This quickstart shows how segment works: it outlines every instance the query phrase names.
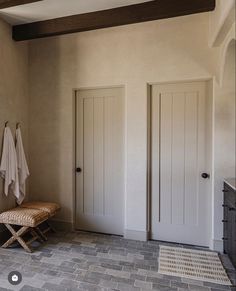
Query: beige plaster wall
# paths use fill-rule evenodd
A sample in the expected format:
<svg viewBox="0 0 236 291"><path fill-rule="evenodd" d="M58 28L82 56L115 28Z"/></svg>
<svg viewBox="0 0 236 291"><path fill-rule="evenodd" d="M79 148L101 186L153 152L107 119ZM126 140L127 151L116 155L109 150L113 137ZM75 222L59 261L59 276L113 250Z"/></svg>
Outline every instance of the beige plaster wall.
<svg viewBox="0 0 236 291"><path fill-rule="evenodd" d="M216 249L222 249L222 245L223 227L222 223L223 213L222 205L223 201L223 195L222 191L223 187L223 180L226 178L231 178L236 176L236 145L235 141L236 135L236 118L235 113L236 105L235 80L236 76L235 44L236 40L234 39L229 42L226 48L225 60L222 69L222 84L215 83L214 121L214 198L213 203L214 207L213 216L213 222L215 226L214 230L215 246Z"/></svg>
<svg viewBox="0 0 236 291"><path fill-rule="evenodd" d="M107 29L38 40L30 42L29 59L29 68L27 43L14 43L11 38L11 27L0 19L0 126L0 139L4 129L4 121L9 120L13 132L17 121L21 122L26 151L28 155L28 115L30 115L30 169L31 173L30 184L31 199L54 200L60 202L64 208L57 219L69 222L73 222L74 168L74 109L72 88L123 85L126 89L126 160L125 229L145 232L147 228L146 204L147 124L147 83L207 78L216 77L214 84L213 128L214 146L213 160L214 194L212 198L213 212L213 240L218 241L214 247L221 249L222 225L221 226L222 212L221 206L222 198L222 178L233 175L235 162L233 158L235 125L235 117L232 82L235 72L231 55L227 52L228 42L235 34L235 25L218 48L209 48L208 43L217 38L217 31L221 32L220 25L222 17L232 3L232 0L219 0L217 9L211 16L210 36L208 34L209 14L203 14ZM0 211L14 207L14 197L7 198L0 192ZM30 102L28 98L28 84L30 91ZM28 68L30 72L30 84L28 80ZM2 180L0 180L0 187L2 190Z"/></svg>
<svg viewBox="0 0 236 291"><path fill-rule="evenodd" d="M16 122L21 122L24 142L26 153L28 152L28 45L24 43L16 43L11 38L11 28L8 24L1 20L0 21L0 154L2 150L2 139L5 121L8 121L14 135ZM0 212L15 206L15 200L13 196L6 197L3 193L3 181L0 177Z"/></svg>
<svg viewBox="0 0 236 291"><path fill-rule="evenodd" d="M69 222L73 221L74 131L74 109L72 88L120 85L124 85L126 89L126 160L125 229L144 232L147 230L146 200L147 174L147 83L169 81L209 78L217 73L217 60L219 56L219 49L209 49L208 42L209 14L202 14L119 27L32 41L29 46L30 81L30 165L32 174L30 182L30 189L31 197L47 200L51 199L60 202L63 208L57 219Z"/></svg>

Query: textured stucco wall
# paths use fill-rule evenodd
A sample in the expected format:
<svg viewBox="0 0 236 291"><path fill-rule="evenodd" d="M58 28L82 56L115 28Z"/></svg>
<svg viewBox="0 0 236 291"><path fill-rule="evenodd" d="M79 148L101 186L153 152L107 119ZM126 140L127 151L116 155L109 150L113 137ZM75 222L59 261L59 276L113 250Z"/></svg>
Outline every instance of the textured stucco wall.
<svg viewBox="0 0 236 291"><path fill-rule="evenodd" d="M2 150L2 139L5 121L10 121L9 126L11 127L13 135L15 131L16 122L21 122L24 142L26 153L28 153L28 45L25 43L17 43L12 40L11 35L11 26L1 20L0 21L0 154ZM0 212L15 206L15 200L13 196L6 197L3 193L3 181L0 177Z"/></svg>
<svg viewBox="0 0 236 291"><path fill-rule="evenodd" d="M226 178L231 178L236 176L236 155L235 132L236 131L235 124L236 119L235 118L236 101L235 90L235 39L230 41L225 41L226 44L226 51L224 56L225 60L220 59L224 64L221 69L222 79L220 84L215 82L214 92L215 90L214 107L214 188L213 211L214 237L217 241L215 243L216 249L222 250L222 245L223 227L222 223L223 211L222 207L223 199L223 195L222 191L223 187L223 180ZM225 44L222 43L221 50L224 50Z"/></svg>
<svg viewBox="0 0 236 291"><path fill-rule="evenodd" d="M218 53L218 49L210 49L208 45L208 33L209 17L208 13L195 15L94 31L51 38L32 41L30 43L30 161L32 175L30 182L30 192L33 198L50 199L60 202L63 208L58 218L67 222L72 222L73 196L74 139L73 124L74 109L72 92L72 88L120 85L125 85L126 91L126 161L125 228L129 230L146 231L147 221L146 207L147 175L147 82L157 82L209 78L216 74Z"/></svg>
<svg viewBox="0 0 236 291"><path fill-rule="evenodd" d="M0 19L0 122L2 129L0 136L2 136L5 121L9 120L13 131L17 121L21 121L26 151L30 156L30 195L31 199L54 200L60 202L63 208L57 219L69 222L73 221L74 169L74 106L72 88L123 85L126 89L126 161L125 228L129 230L146 231L147 227L146 202L147 181L146 177L147 163L147 83L198 79L216 77L213 87L213 133L214 143L213 162L214 192L212 197L213 215L213 238L221 244L222 228L221 190L223 177L233 175L233 168L235 161L232 157L234 148L233 137L235 115L232 82L235 72L231 55L227 51L228 42L235 32L234 26L218 48L210 48L208 42L216 37L214 28L221 29L214 25L209 28L209 14L195 15L88 32L32 41L29 44L29 65L28 61L28 43L14 43L11 38L11 27ZM226 11L232 1L217 1L218 9L212 15L211 24L220 22L222 11ZM14 206L14 198L5 198L0 192L0 211ZM28 124L30 140L28 152ZM30 92L30 101L28 97L28 87ZM28 84L28 69L30 78Z"/></svg>

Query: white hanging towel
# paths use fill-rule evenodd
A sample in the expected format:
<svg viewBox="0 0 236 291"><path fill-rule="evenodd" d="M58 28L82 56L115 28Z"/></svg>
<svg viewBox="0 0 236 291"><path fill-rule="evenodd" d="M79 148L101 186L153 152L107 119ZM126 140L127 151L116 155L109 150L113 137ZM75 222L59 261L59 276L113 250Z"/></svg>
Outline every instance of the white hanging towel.
<svg viewBox="0 0 236 291"><path fill-rule="evenodd" d="M29 171L26 159L23 145L21 132L20 128L17 128L16 133L16 150L18 169L19 181L20 195L17 201L18 204L20 205L23 201L25 197L26 194L25 185L26 180L29 175Z"/></svg>
<svg viewBox="0 0 236 291"><path fill-rule="evenodd" d="M11 131L9 127L5 127L4 134L3 148L0 167L0 175L4 180L5 178L4 188L4 192L7 197L9 193L12 193L18 200L20 196L20 194L18 176L17 158L16 153L15 145Z"/></svg>

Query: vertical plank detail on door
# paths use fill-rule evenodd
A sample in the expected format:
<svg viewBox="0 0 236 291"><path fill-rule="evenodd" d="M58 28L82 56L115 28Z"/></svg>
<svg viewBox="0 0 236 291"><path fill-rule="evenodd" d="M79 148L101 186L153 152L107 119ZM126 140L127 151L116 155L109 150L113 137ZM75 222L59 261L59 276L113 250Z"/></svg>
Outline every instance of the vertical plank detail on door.
<svg viewBox="0 0 236 291"><path fill-rule="evenodd" d="M161 148L160 152L161 152L160 166L161 170L160 177L160 209L164 210L166 211L161 211L160 220L164 223L172 223L172 149L173 143L172 139L173 135L172 136L173 122L172 118L173 116L172 112L173 110L173 98L172 94L168 93L161 95Z"/></svg>
<svg viewBox="0 0 236 291"><path fill-rule="evenodd" d="M76 228L79 229L107 233L122 235L124 227L123 225L124 213L124 150L124 113L123 92L123 88L106 88L102 89L96 89L80 90L77 95L76 108L77 106L77 124L76 129L77 133L76 142L76 155L77 165L82 168L81 172L76 174Z"/></svg>
<svg viewBox="0 0 236 291"><path fill-rule="evenodd" d="M84 131L83 129L84 150L83 154L84 158L84 193L87 194L83 196L84 206L84 213L93 215L94 211L94 147L93 149L94 143L94 102L93 98L84 99L83 105L84 107Z"/></svg>
<svg viewBox="0 0 236 291"><path fill-rule="evenodd" d="M185 150L186 148L185 157L185 166L186 170L185 177L185 190L188 194L191 190L192 195L186 195L185 200L185 223L189 225L197 225L197 220L198 213L197 209L198 203L198 186L199 182L198 165L198 112L199 104L198 99L198 95L195 91L195 93L187 93L186 100L186 108L185 112L186 118L186 125Z"/></svg>
<svg viewBox="0 0 236 291"><path fill-rule="evenodd" d="M185 143L184 145L185 137L185 93L176 93L173 97L172 123L173 128L172 129L172 167L171 172L172 172L171 176L172 180L171 179L172 189L172 224L184 224L184 184L185 166L183 161L185 160Z"/></svg>
<svg viewBox="0 0 236 291"><path fill-rule="evenodd" d="M152 238L154 239L207 246L210 238L210 223L209 218L210 206L205 202L210 200L206 195L211 193L207 192L209 180L201 179L201 173L205 172L207 168L206 153L207 146L206 129L206 82L190 82L188 83L178 83L153 85L151 92L151 130L152 134L151 139L151 184Z"/></svg>
<svg viewBox="0 0 236 291"><path fill-rule="evenodd" d="M113 133L114 135L113 128L113 97L109 97L105 99L105 110L104 114L105 118L105 137L104 135L105 141L104 145L105 159L105 181L104 202L104 214L107 215L111 215L113 212L113 206L112 199L113 197L109 194L114 192L113 191L113 139Z"/></svg>
<svg viewBox="0 0 236 291"><path fill-rule="evenodd" d="M94 214L99 215L103 215L104 211L104 199L103 195L104 189L104 173L103 168L104 156L104 121L103 117L104 111L103 113L104 107L104 98L94 98L94 154L94 182L93 180L94 186Z"/></svg>
<svg viewBox="0 0 236 291"><path fill-rule="evenodd" d="M182 224L186 223L191 225L197 223L197 216L196 205L198 205L198 168L197 164L198 158L198 96L196 92L191 93L172 93L161 94L160 101L161 106L160 121L160 174L160 207L159 211L166 209L160 216L160 219L163 223ZM158 149L157 140L158 135L156 133L153 140L155 149ZM158 106L154 97L153 102L153 106ZM184 195L191 190L192 195ZM153 152L155 161L159 160ZM156 112L159 112L156 107ZM155 130L156 123L153 129ZM155 166L154 173L156 168Z"/></svg>

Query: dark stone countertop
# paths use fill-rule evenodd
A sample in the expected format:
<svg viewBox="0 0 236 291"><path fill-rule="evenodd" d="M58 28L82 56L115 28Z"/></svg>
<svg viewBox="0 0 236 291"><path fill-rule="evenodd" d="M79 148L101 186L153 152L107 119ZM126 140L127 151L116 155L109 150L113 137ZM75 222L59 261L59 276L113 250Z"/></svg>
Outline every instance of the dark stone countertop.
<svg viewBox="0 0 236 291"><path fill-rule="evenodd" d="M231 188L235 191L236 191L236 178L227 178L229 179L225 179L224 182Z"/></svg>

